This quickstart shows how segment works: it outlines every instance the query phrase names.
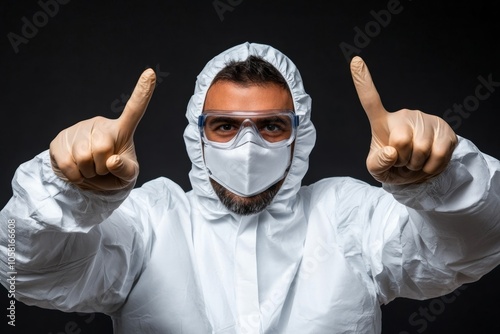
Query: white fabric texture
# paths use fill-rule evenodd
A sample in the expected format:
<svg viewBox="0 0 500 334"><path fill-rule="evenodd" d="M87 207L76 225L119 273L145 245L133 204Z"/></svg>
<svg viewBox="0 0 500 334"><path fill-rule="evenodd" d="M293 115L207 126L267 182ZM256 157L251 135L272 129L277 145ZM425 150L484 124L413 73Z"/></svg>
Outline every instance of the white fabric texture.
<svg viewBox="0 0 500 334"><path fill-rule="evenodd" d="M463 284L477 280L500 263L500 161L480 152L469 140L461 138L447 170L431 180L420 185L374 187L351 178L329 178L304 187L300 183L308 168L308 158L315 141L315 130L310 120L311 100L304 90L299 72L287 57L271 46L244 43L221 53L209 62L199 76L186 114L189 124L185 131L186 148L193 164L190 175L193 190L187 193L167 178L155 179L138 188L104 194L81 190L57 178L52 171L47 150L20 166L13 179L13 197L1 211L0 220L5 227L0 230L0 275L7 274L7 221L14 219L16 226L16 298L26 304L66 311L102 312L111 315L116 333L216 333L220 334L247 333L381 333L381 305L399 297L422 299L447 294ZM239 216L226 210L212 190L203 160L197 122L207 90L214 76L230 60L244 60L250 55L259 55L275 66L288 82L300 122L291 168L276 198L264 212L249 216Z"/></svg>

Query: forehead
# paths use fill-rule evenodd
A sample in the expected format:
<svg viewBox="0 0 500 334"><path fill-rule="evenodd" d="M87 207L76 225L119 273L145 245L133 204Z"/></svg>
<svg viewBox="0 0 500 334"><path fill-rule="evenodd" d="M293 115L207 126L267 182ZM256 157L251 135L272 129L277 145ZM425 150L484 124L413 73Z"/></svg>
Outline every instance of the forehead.
<svg viewBox="0 0 500 334"><path fill-rule="evenodd" d="M263 85L251 85L245 86L227 81L218 81L209 88L206 96L203 111L214 111L231 113L234 111L245 111L264 112L274 110L293 110L293 101L289 91L278 85L272 83Z"/></svg>

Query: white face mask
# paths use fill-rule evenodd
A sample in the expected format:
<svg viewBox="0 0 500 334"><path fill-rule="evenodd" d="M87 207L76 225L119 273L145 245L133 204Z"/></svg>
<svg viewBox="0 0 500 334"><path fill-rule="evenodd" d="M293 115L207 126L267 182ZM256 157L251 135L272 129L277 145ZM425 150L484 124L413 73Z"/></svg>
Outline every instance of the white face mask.
<svg viewBox="0 0 500 334"><path fill-rule="evenodd" d="M256 144L254 139L257 135L252 131L248 131L246 135L242 136L235 148L229 149L217 148L207 144L204 145L204 152L205 164L211 178L232 192L243 197L249 197L261 193L285 177L291 162L291 145L274 148L266 148Z"/></svg>

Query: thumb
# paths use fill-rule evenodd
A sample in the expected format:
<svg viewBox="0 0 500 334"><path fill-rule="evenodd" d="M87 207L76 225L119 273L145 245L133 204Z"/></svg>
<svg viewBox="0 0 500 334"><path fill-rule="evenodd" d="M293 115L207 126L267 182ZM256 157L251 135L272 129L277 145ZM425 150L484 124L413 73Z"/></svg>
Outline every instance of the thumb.
<svg viewBox="0 0 500 334"><path fill-rule="evenodd" d="M139 166L136 160L130 158L123 155L116 154L109 157L106 162L106 166L110 172L112 174L118 178L126 182L133 182L136 178L139 172Z"/></svg>
<svg viewBox="0 0 500 334"><path fill-rule="evenodd" d="M156 76L154 71L150 68L147 68L141 75L122 113L118 119L120 126L124 133L133 134L137 126L146 110L154 90L156 82Z"/></svg>
<svg viewBox="0 0 500 334"><path fill-rule="evenodd" d="M371 124L375 120L386 117L387 112L383 105L379 94L372 79L369 69L361 57L355 56L351 61L350 66L353 82L361 104Z"/></svg>
<svg viewBox="0 0 500 334"><path fill-rule="evenodd" d="M396 163L398 156L397 150L391 146L387 146L371 150L367 158L367 163L366 161L368 171L377 179L380 179L379 175L380 176L387 172Z"/></svg>

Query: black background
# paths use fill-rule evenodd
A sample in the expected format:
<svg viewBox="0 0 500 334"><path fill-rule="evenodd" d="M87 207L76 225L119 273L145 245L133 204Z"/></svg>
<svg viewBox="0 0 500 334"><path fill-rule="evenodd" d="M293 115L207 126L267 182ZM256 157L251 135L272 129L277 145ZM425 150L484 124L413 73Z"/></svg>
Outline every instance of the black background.
<svg viewBox="0 0 500 334"><path fill-rule="evenodd" d="M64 1L52 16L40 14L43 9L38 1L3 0L0 5L1 19L1 124L0 205L5 205L12 194L10 181L17 166L45 149L58 131L81 120L99 115L115 119L123 106L121 98L129 94L143 69L153 66L159 73L159 83L148 109L136 132L136 145L141 167L138 185L158 176L167 176L189 191L188 173L190 166L182 136L186 122L184 114L197 75L208 60L225 49L246 41L270 44L289 56L301 72L306 90L313 98L312 118L317 128L318 137L304 185L328 176L352 176L376 185L367 172L364 164L370 141L369 124L356 96L346 58L339 45L359 46L357 52L367 62L386 109L393 111L403 108L418 109L440 116L455 104L474 101L480 77L500 82L498 11L493 8L493 1L457 1L401 0L398 9L382 27L373 16L397 1L310 1L219 0L228 7L219 16L212 1ZM383 333L499 333L499 284L500 272L498 267L478 281L444 299L417 301L398 299L383 307ZM70 314L17 304L15 329L7 325L7 290L1 288L1 328L18 333L112 333L110 319L103 315ZM498 119L500 100L500 86L487 97L471 107L470 115L446 118L460 135L470 139L484 152L499 158ZM15 47L8 36L22 36L26 21L39 23L36 33L24 29L31 36ZM370 34L364 41L356 40L357 31L366 31ZM40 0L49 3L55 0Z"/></svg>

